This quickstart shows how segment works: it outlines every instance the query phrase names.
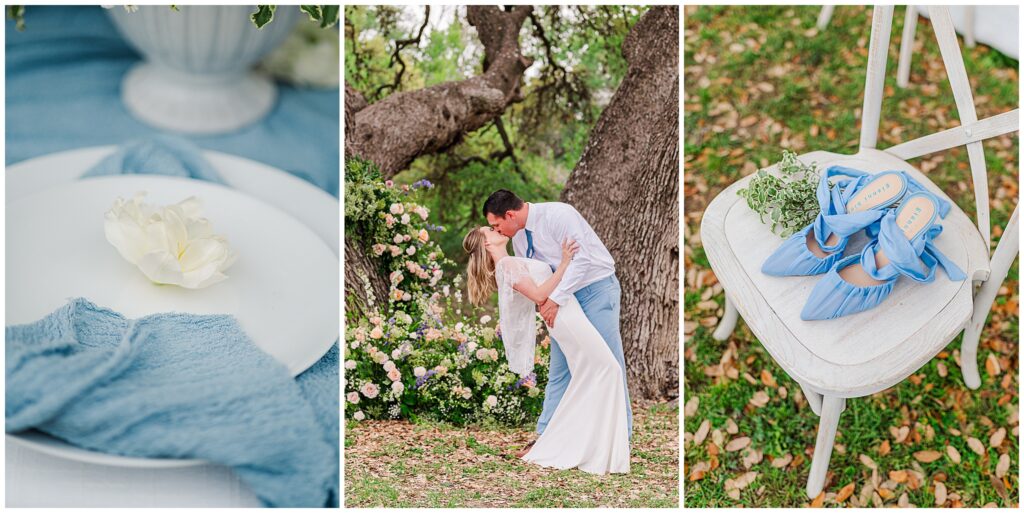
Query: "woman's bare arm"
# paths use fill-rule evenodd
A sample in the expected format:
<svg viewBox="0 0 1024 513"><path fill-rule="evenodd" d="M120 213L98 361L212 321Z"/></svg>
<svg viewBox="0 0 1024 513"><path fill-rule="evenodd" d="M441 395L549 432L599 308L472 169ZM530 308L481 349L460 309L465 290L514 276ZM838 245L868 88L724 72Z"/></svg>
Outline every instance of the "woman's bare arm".
<svg viewBox="0 0 1024 513"><path fill-rule="evenodd" d="M552 276L539 285L528 276L513 285L513 289L522 294L538 305L542 304L550 295L555 289L562 278L572 259L572 255L578 251L578 244L572 240L568 240L563 243L563 255L559 265L552 275Z"/></svg>

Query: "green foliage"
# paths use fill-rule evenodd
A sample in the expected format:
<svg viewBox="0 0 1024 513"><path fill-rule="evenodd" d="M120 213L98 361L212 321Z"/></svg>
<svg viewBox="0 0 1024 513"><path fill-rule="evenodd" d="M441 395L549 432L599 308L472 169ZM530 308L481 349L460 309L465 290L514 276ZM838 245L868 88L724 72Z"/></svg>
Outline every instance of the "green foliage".
<svg viewBox="0 0 1024 513"><path fill-rule="evenodd" d="M762 223L766 223L766 215L771 224L771 230L783 237L787 237L811 223L817 215L820 209L816 197L816 191L820 178L814 163L807 165L797 159L794 153L784 150L782 159L777 166L779 177L761 169L752 179L747 187L737 191L737 195L746 199L747 205L758 214Z"/></svg>
<svg viewBox="0 0 1024 513"><path fill-rule="evenodd" d="M262 28L273 20L274 14L276 10L277 6L273 5L258 5L257 10L250 15L251 21L255 24L257 28Z"/></svg>
<svg viewBox="0 0 1024 513"><path fill-rule="evenodd" d="M302 5L299 9L308 15L311 21L319 23L320 28L328 28L334 26L338 21L341 8L337 5L325 5L321 6L313 5Z"/></svg>
<svg viewBox="0 0 1024 513"><path fill-rule="evenodd" d="M334 26L338 21L340 10L338 5L326 5L322 6L312 5L300 5L300 10L308 15L311 21L318 23L321 28L328 28ZM262 28L273 21L277 5L258 5L257 10L250 15L250 18L257 28Z"/></svg>
<svg viewBox="0 0 1024 513"><path fill-rule="evenodd" d="M25 7L20 5L14 5L10 6L7 6L7 18L10 19L15 20L16 30L23 31L25 27L24 14L25 16Z"/></svg>
<svg viewBox="0 0 1024 513"><path fill-rule="evenodd" d="M426 178L439 187L422 193L420 199L449 230L438 235L440 245L455 262L464 262L460 241L469 228L485 223L478 209L489 194L499 188L511 189L529 202L555 201L586 146L592 128L625 74L627 66L620 50L624 39L646 8L635 6L536 6L531 19L527 19L518 35L523 54L535 60L522 82L523 100L510 105L497 123L492 123L464 136L460 143L442 154L419 157L407 170L394 177L395 183L410 184ZM465 20L464 7L431 7L431 21L418 44L407 45L398 55L405 67L397 90L390 89L400 65L393 57L396 41L415 38L423 19L423 7L373 6L345 6L345 82L362 93L371 104L393 94L472 77L483 72L483 50L474 30ZM500 136L503 128L510 144Z"/></svg>

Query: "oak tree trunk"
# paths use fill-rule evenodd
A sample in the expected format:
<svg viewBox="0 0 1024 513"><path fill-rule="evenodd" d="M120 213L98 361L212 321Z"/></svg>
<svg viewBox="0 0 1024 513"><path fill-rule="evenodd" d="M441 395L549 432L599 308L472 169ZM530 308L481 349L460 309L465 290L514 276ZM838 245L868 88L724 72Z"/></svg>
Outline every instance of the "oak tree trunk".
<svg viewBox="0 0 1024 513"><path fill-rule="evenodd" d="M354 90L346 87L345 156L359 156L377 164L386 179L407 168L419 156L442 152L458 143L464 134L471 132L498 118L510 103L521 100L520 85L523 73L533 61L520 53L519 30L532 10L532 6L517 6L506 12L495 6L467 6L467 22L475 27L485 51L483 74L464 80L444 83L423 89L393 94L378 102L367 105L365 99Z"/></svg>
<svg viewBox="0 0 1024 513"><path fill-rule="evenodd" d="M346 312L365 314L371 310L373 306L379 307L387 303L389 288L386 273L381 270L380 265L367 251L366 244L351 237L345 237L344 243L345 257L345 302ZM372 293L372 302L370 297Z"/></svg>
<svg viewBox="0 0 1024 513"><path fill-rule="evenodd" d="M631 397L651 399L677 398L679 373L679 240L678 53L678 12L677 7L653 7L633 26L622 47L628 66L627 74L595 126L582 156L562 193L562 200L573 205L593 227L613 256L622 288L621 329Z"/></svg>

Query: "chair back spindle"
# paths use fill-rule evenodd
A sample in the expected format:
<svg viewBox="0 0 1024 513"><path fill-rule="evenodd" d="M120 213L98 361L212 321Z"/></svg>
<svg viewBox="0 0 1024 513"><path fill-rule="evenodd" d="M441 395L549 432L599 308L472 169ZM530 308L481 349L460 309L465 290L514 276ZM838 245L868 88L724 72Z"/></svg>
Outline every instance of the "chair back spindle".
<svg viewBox="0 0 1024 513"><path fill-rule="evenodd" d="M955 30L947 7L929 7L929 14L953 94L961 126L895 145L883 150L905 160L960 146L966 146L971 170L976 207L976 218L978 229L985 243L986 250L990 251L991 229L987 173L982 140L1017 131L1019 126L1019 108L981 120L977 118L972 92ZM860 144L861 149L876 149L893 13L893 6L875 6L873 13L872 28L866 77Z"/></svg>

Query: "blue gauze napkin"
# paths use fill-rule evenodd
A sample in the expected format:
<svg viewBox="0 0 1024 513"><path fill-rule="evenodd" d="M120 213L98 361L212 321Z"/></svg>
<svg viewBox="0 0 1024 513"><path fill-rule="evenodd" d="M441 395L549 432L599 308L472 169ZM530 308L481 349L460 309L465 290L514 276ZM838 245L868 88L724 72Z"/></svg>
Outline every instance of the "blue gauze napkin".
<svg viewBox="0 0 1024 513"><path fill-rule="evenodd" d="M130 320L79 297L36 323L6 327L6 432L35 428L82 447L125 456L167 458L196 458L231 467L268 506L315 507L338 505L339 356L337 343L323 358L294 380L285 367L253 345L233 317L169 313ZM165 136L131 142L87 172L85 176L112 174L117 164L126 166L126 173L158 168L163 173L222 181L189 142Z"/></svg>

